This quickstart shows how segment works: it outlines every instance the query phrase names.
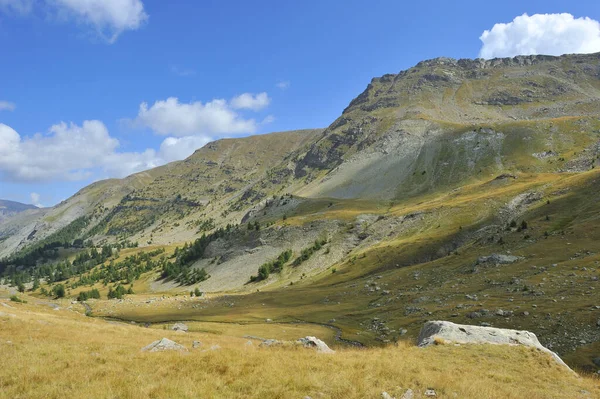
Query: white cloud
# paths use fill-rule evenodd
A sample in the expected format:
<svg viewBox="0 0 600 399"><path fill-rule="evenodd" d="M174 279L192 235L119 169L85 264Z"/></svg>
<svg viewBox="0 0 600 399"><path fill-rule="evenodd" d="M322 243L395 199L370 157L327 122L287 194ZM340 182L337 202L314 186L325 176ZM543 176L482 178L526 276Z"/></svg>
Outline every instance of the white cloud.
<svg viewBox="0 0 600 399"><path fill-rule="evenodd" d="M495 24L491 30L484 31L480 38L483 43L479 56L488 59L498 57L510 57L518 55L542 54L549 55L560 55L568 53L591 53L600 51L600 23L587 17L583 18L574 18L571 14L563 13L561 14L536 14L531 16L524 14L515 18L512 22Z"/></svg>
<svg viewBox="0 0 600 399"><path fill-rule="evenodd" d="M11 127L0 123L0 180L21 182L34 181L55 181L78 180L97 177L100 172L105 177L121 177L150 168L158 166L190 154L195 150L192 146L205 144L209 138L193 139L185 138L181 139L167 138L158 152L148 149L143 152L118 152L119 142L116 138L110 136L106 127L100 120L84 121L82 125L61 123L51 127L46 135L37 134L31 137L22 137Z"/></svg>
<svg viewBox="0 0 600 399"><path fill-rule="evenodd" d="M6 101L0 101L0 111L13 111L16 109L16 105L14 103ZM0 0L1 1L3 0Z"/></svg>
<svg viewBox="0 0 600 399"><path fill-rule="evenodd" d="M162 135L187 136L220 136L233 134L254 133L257 129L257 122L253 119L246 119L241 116L224 100L216 99L204 104L202 102L180 103L178 99L173 96L165 100L157 101L150 107L145 102L140 105L137 118L133 121L135 125L145 126Z"/></svg>
<svg viewBox="0 0 600 399"><path fill-rule="evenodd" d="M212 140L211 138L204 136L187 136L182 138L168 137L161 143L160 150L161 158L168 162L184 159L193 154L196 149L200 148Z"/></svg>
<svg viewBox="0 0 600 399"><path fill-rule="evenodd" d="M37 207L42 208L43 206L40 202L40 194L33 192L30 194L31 203Z"/></svg>
<svg viewBox="0 0 600 399"><path fill-rule="evenodd" d="M282 90L285 90L289 88L290 86L290 82L288 81L279 81L276 85L276 87Z"/></svg>
<svg viewBox="0 0 600 399"><path fill-rule="evenodd" d="M6 10L25 15L33 12L34 6L47 13L56 15L60 20L73 20L78 24L91 26L98 35L110 43L114 43L122 32L129 30L138 30L148 19L142 0L0 0L0 8Z"/></svg>
<svg viewBox="0 0 600 399"><path fill-rule="evenodd" d="M266 92L264 92L254 95L250 93L244 93L238 96L234 97L231 101L231 107L234 109L249 109L254 111L258 111L265 108L269 105L271 101Z"/></svg>
<svg viewBox="0 0 600 399"><path fill-rule="evenodd" d="M31 12L33 5L34 0L0 0L0 8L6 10L10 12L14 12L20 14L27 14Z"/></svg>
<svg viewBox="0 0 600 399"><path fill-rule="evenodd" d="M54 5L61 11L71 15L79 23L93 26L100 35L106 39L109 43L113 43L121 33L127 30L137 30L146 22L148 18L141 0L45 0Z"/></svg>

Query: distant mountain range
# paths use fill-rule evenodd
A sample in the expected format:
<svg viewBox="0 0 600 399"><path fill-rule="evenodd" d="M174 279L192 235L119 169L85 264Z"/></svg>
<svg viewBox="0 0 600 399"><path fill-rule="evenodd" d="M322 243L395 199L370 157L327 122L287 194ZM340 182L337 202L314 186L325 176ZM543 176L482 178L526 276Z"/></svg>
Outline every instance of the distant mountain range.
<svg viewBox="0 0 600 399"><path fill-rule="evenodd" d="M4 219L14 215L21 212L32 209L38 209L33 205L25 204L13 201L5 200L0 199L0 221Z"/></svg>

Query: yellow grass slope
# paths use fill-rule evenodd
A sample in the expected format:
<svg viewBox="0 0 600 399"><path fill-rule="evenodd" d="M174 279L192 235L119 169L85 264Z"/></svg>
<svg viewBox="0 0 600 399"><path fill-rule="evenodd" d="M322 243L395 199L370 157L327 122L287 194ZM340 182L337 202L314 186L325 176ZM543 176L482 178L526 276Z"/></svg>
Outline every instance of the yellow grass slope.
<svg viewBox="0 0 600 399"><path fill-rule="evenodd" d="M463 346L443 345L424 349L404 344L375 349L338 349L334 355L319 354L311 350L293 347L277 348L259 348L256 341L250 346L247 339L197 332L181 333L110 322L86 317L76 311L62 308L56 311L42 304L19 304L4 301L0 309L0 352L3 358L0 373L0 398L305 398L380 398L383 390L399 398L410 387L419 399L428 387L435 389L439 398L529 398L534 399L600 397L598 382L590 377L576 377L542 353L522 347L492 346ZM152 353L140 352L142 347L162 337L170 338L187 347L189 352L170 352ZM194 339L202 342L200 349L191 349ZM215 344L221 348L211 350Z"/></svg>

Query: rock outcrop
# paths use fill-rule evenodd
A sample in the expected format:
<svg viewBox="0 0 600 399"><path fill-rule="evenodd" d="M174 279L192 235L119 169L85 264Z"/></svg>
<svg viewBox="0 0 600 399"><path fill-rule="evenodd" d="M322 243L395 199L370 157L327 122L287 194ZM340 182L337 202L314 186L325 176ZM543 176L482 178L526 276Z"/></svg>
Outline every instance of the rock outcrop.
<svg viewBox="0 0 600 399"><path fill-rule="evenodd" d="M316 348L317 352L324 353L336 353L328 347L326 343L319 339L313 336L308 336L303 338L300 338L297 342L308 348Z"/></svg>
<svg viewBox="0 0 600 399"><path fill-rule="evenodd" d="M491 344L522 345L535 348L552 356L561 365L571 370L557 354L544 347L539 341L535 334L528 331L524 331L456 324L448 321L428 321L422 328L418 338L418 346L423 347L432 345L439 341L466 344Z"/></svg>
<svg viewBox="0 0 600 399"><path fill-rule="evenodd" d="M172 350L177 351L187 351L187 348L167 338L163 338L153 342L147 346L142 348L142 352L155 352Z"/></svg>

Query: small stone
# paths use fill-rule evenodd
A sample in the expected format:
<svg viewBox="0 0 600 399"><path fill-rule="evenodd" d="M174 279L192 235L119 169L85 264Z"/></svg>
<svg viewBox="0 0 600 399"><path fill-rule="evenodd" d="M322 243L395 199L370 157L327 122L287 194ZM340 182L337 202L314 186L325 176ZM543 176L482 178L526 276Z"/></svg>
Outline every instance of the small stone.
<svg viewBox="0 0 600 399"><path fill-rule="evenodd" d="M193 345L191 346L195 349L198 348L202 346L202 342L198 341L193 341Z"/></svg>
<svg viewBox="0 0 600 399"><path fill-rule="evenodd" d="M437 395L434 389L433 389L430 388L425 391L424 396L429 397L436 397Z"/></svg>
<svg viewBox="0 0 600 399"><path fill-rule="evenodd" d="M391 396L391 395L384 391L383 393L382 391L381 398L384 399L395 399L395 398Z"/></svg>
<svg viewBox="0 0 600 399"><path fill-rule="evenodd" d="M414 393L412 389L408 389L402 396L400 399L413 399L414 397Z"/></svg>

